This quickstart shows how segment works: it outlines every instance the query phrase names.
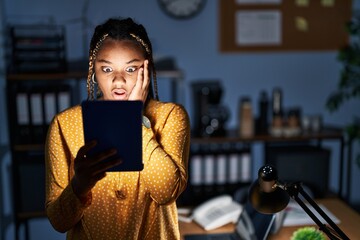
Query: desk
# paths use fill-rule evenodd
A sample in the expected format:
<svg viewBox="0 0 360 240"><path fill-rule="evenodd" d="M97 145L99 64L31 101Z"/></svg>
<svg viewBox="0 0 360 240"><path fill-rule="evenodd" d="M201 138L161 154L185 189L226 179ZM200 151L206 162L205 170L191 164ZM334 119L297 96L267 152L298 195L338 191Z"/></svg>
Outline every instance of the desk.
<svg viewBox="0 0 360 240"><path fill-rule="evenodd" d="M330 198L328 199L322 199L317 201L317 203L322 204L331 212L341 221L338 225L343 232L351 239L358 239L360 235L360 225L359 227L360 219L360 214L352 209L342 201L336 198ZM200 226L193 222L189 223L180 222L179 225L180 229L181 239L184 239L184 235L189 234L194 234L207 233ZM296 226L294 227L283 227L275 234L270 235L269 240L289 240L291 236L294 231L302 226ZM234 231L234 224L229 224L225 226L209 232L209 233L213 233L228 232ZM314 226L316 226L314 222Z"/></svg>

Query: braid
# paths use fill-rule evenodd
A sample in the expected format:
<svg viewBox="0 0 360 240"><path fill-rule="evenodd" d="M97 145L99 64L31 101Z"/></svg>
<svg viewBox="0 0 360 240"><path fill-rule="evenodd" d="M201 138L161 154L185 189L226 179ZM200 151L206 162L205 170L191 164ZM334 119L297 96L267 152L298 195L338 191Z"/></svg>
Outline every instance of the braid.
<svg viewBox="0 0 360 240"><path fill-rule="evenodd" d="M91 49L89 55L89 68L88 72L87 81L88 99L90 100L94 100L95 84L93 80L92 79L93 76L91 76L95 73L94 69L94 65L96 58L98 52L101 46L108 35L109 34L104 34L95 45L94 49Z"/></svg>
<svg viewBox="0 0 360 240"><path fill-rule="evenodd" d="M153 89L153 95L155 95L156 96L151 96L157 100L159 100L158 93L157 85L157 81L155 67L151 51L151 44L149 40L148 43L148 44L142 39L138 36L132 33L130 33L131 36L136 39L136 40L145 50L147 54L148 59L150 64L150 69L152 69L153 87L150 83L150 87L154 88ZM149 46L150 44L150 48Z"/></svg>
<svg viewBox="0 0 360 240"><path fill-rule="evenodd" d="M89 67L87 79L87 84L88 100L94 100L95 85L93 82L92 77L95 72L94 67L95 62L97 54L105 39L108 37L115 40L128 40L136 42L139 46L143 49L145 58L149 60L149 70L152 74L152 82L150 79L150 89L148 97L158 100L158 94L156 74L152 52L152 46L145 29L143 25L135 23L131 18L121 19L111 18L104 23L105 24L98 25L95 29L93 36L90 43L89 60Z"/></svg>

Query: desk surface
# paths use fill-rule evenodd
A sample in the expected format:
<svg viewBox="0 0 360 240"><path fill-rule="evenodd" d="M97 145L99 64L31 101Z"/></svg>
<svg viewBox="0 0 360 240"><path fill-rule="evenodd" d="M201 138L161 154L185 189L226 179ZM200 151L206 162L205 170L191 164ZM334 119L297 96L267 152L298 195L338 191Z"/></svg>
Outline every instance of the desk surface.
<svg viewBox="0 0 360 240"><path fill-rule="evenodd" d="M343 232L351 239L358 239L360 235L360 214L352 209L342 201L335 198L329 199L322 199L317 201L325 206L341 221L338 225ZM179 222L181 237L187 234L191 234L206 233L201 227L194 223L189 223ZM276 240L289 240L291 236L294 231L302 226L296 226L294 227L283 227L275 234L270 235L269 239ZM230 232L234 230L234 224L229 224L225 226L209 232L209 233Z"/></svg>

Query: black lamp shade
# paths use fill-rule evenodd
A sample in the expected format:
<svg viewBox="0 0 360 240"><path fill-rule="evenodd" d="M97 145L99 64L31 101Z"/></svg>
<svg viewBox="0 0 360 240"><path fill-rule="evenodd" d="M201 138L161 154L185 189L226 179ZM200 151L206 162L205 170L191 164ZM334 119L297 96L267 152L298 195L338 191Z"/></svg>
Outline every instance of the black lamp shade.
<svg viewBox="0 0 360 240"><path fill-rule="evenodd" d="M289 202L290 198L287 192L280 188L275 185L277 180L277 173L276 169L269 165L267 165L259 169L258 178L251 186L249 190L249 198L250 202L255 209L259 212L266 214L270 214L278 212L282 210L286 207Z"/></svg>

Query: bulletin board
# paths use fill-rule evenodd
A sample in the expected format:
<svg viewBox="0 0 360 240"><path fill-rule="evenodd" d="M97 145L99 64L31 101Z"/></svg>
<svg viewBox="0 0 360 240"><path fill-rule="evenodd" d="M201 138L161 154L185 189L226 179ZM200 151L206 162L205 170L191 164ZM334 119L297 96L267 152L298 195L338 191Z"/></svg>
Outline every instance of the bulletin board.
<svg viewBox="0 0 360 240"><path fill-rule="evenodd" d="M219 0L219 31L220 51L225 52L262 51L300 51L337 50L346 45L350 39L345 28L346 23L351 20L352 12L352 0Z"/></svg>

